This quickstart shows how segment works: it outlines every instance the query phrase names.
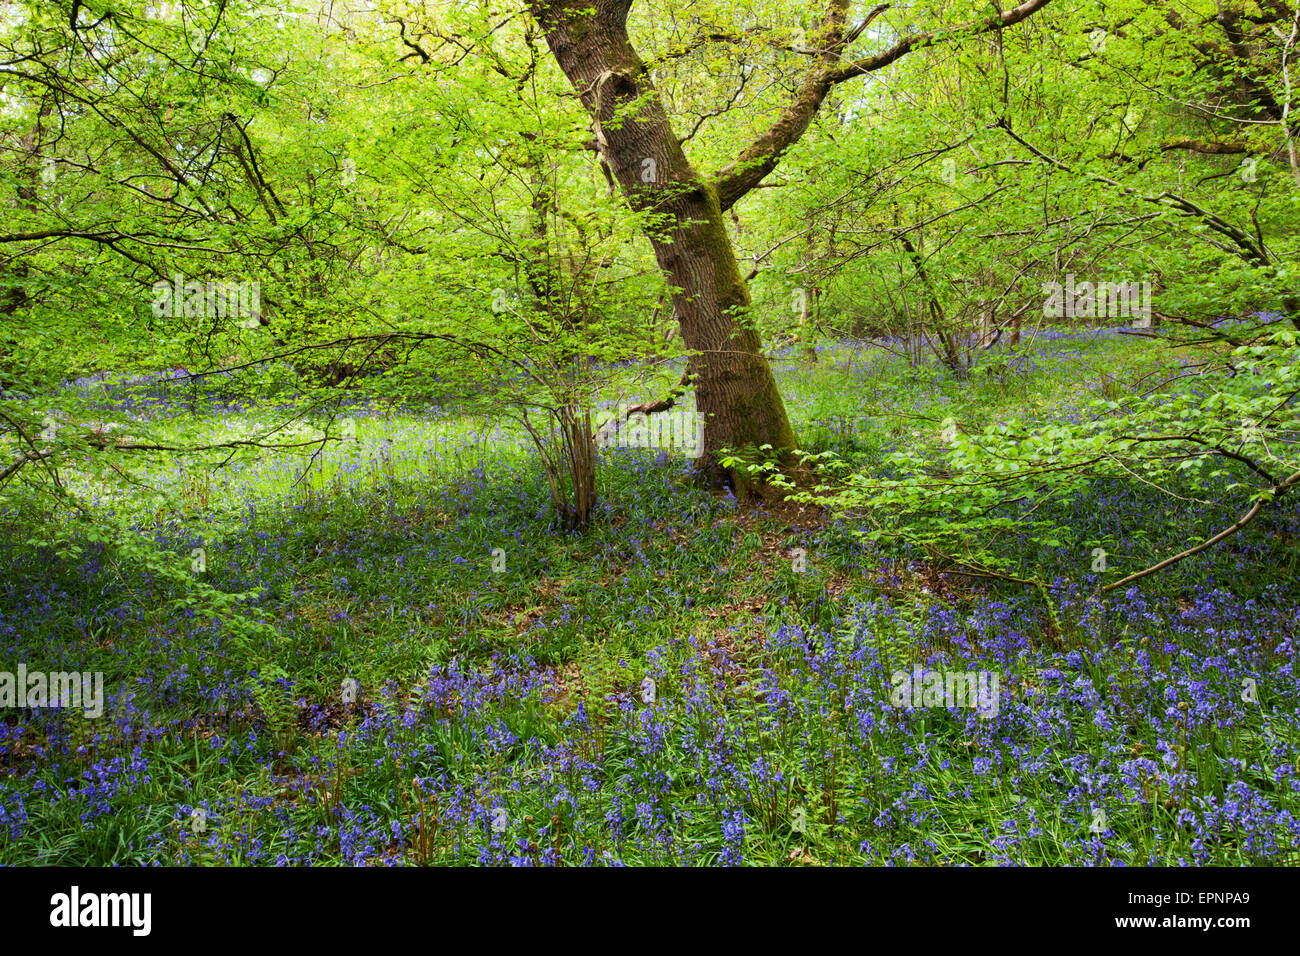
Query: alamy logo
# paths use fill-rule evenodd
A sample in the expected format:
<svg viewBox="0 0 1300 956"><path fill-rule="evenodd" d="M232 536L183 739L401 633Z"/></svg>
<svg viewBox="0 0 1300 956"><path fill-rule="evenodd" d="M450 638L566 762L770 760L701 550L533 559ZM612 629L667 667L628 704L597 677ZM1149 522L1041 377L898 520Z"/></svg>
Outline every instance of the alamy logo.
<svg viewBox="0 0 1300 956"><path fill-rule="evenodd" d="M892 691L889 699L895 707L912 707L919 708L944 707L948 708L961 707L977 709L980 718L993 718L999 713L999 674L986 671L931 671L925 674L920 665L915 665L910 673L906 671L895 671L891 676Z"/></svg>
<svg viewBox="0 0 1300 956"><path fill-rule="evenodd" d="M1107 282L1094 283L1087 281L1076 284L1074 274L1068 274L1064 285L1052 279L1041 286L1046 297L1043 308L1044 316L1050 318L1125 318L1142 319L1142 326L1149 325L1151 314L1151 285L1150 281L1113 283Z"/></svg>
<svg viewBox="0 0 1300 956"><path fill-rule="evenodd" d="M617 415L604 414L601 419L596 438L596 445L601 448L617 447L624 448L652 448L664 450L676 448L684 452L688 457L697 458L703 454L704 442L704 417L699 412L688 409L679 409L647 415L643 412L631 412L623 405Z"/></svg>
<svg viewBox="0 0 1300 956"><path fill-rule="evenodd" d="M25 664L19 664L17 672L0 671L0 707L81 709L87 718L97 718L103 715L103 672L58 672L28 671Z"/></svg>
<svg viewBox="0 0 1300 956"><path fill-rule="evenodd" d="M218 318L231 317L241 319L241 326L252 327L258 324L261 313L260 281L210 281L206 283L186 280L176 273L171 282L159 281L152 285L153 300L152 309L155 317Z"/></svg>
<svg viewBox="0 0 1300 956"><path fill-rule="evenodd" d="M56 893L51 898L52 910L49 923L54 927L131 927L135 936L148 936L151 931L151 893L81 893L75 884L69 893Z"/></svg>

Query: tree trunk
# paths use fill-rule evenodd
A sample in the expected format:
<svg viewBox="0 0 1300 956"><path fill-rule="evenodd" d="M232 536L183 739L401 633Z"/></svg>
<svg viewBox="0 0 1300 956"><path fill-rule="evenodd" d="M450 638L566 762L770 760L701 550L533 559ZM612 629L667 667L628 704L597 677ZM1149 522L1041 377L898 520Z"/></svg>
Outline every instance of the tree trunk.
<svg viewBox="0 0 1300 956"><path fill-rule="evenodd" d="M745 323L751 297L738 267L715 185L694 169L682 149L646 69L629 42L625 23L631 0L596 0L594 14L587 14L591 0L561 0L549 3L534 1L529 5L557 62L593 118L598 149L635 210L652 214L646 230L658 263L674 290L673 302L686 346L691 350L690 371L695 385L698 410L705 416L704 451L697 467L716 478L722 477L712 457L720 448L768 444L777 449L794 449L796 440L757 331Z"/></svg>
<svg viewBox="0 0 1300 956"><path fill-rule="evenodd" d="M718 474L710 453L724 447L770 444L775 449L793 449L796 441L757 332L744 323L750 299L721 216L776 168L786 150L804 134L832 87L885 68L913 51L1016 25L1046 6L1051 0L1025 0L1018 8L990 13L943 31L911 32L869 57L845 56L850 46L889 5L880 4L855 26L847 26L850 0L828 0L810 38L809 64L793 98L775 122L711 179L699 174L687 160L649 74L630 43L625 22L633 0L528 0L529 12L542 29L552 53L593 119L597 150L637 210L657 216L646 228L659 264L675 288L674 301L686 346L696 353L691 360L700 411L706 415L704 452L697 467Z"/></svg>

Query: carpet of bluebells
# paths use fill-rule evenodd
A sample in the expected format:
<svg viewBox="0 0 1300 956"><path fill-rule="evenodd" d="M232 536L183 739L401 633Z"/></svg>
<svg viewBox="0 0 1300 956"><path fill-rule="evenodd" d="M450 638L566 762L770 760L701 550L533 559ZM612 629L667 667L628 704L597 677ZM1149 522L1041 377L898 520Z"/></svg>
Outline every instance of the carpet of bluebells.
<svg viewBox="0 0 1300 956"><path fill-rule="evenodd" d="M552 530L545 482L526 457L492 468L480 461L447 477L422 468L421 420L375 417L370 443L347 472L358 481L240 500L219 532L175 519L144 526L158 548L186 562L193 546L209 548L208 583L226 592L256 591L245 612L270 628L274 676L258 673L226 622L166 610L170 584L128 567L93 541L73 557L0 539L0 669L103 670L107 697L101 720L54 709L0 710L0 864L245 865L1247 865L1300 863L1300 690L1296 662L1300 510L1221 544L1200 561L1097 599L1085 549L1013 542L1055 586L1050 609L1036 591L946 574L864 542L849 523L788 505L749 506L688 481L689 461L659 451L605 450L596 527L582 536ZM793 353L775 364L797 428L873 455L909 439L914 423L951 399L941 374L902 372L888 355L851 343L826 350L811 371ZM1233 512L1205 514L1142 486L1104 482L1062 508L1080 542L1104 537L1113 555L1165 555ZM1055 336L982 384L990 415L1013 395L1069 416L1124 344L1099 336ZM997 714L959 707L900 707L891 702L891 673L914 668L998 674ZM807 569L795 570L791 549L806 549ZM493 571L493 548L505 551L505 571Z"/></svg>

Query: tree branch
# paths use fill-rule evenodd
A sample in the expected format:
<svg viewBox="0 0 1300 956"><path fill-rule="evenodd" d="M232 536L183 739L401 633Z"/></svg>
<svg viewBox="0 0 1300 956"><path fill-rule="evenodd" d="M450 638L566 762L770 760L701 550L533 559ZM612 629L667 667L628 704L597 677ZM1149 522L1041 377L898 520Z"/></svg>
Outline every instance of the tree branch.
<svg viewBox="0 0 1300 956"><path fill-rule="evenodd" d="M1265 505L1274 501L1293 486L1300 482L1300 472L1295 472L1281 483L1274 486L1259 497L1252 507L1231 526L1198 545L1162 561L1148 568L1130 575L1099 590L1098 594L1107 592L1156 573L1200 552L1204 551L1241 530L1254 520Z"/></svg>
<svg viewBox="0 0 1300 956"><path fill-rule="evenodd" d="M884 68L912 51L996 30L1019 23L1049 4L1052 0L1028 0L1016 8L984 20L969 22L948 30L913 34L871 57L847 60L840 55L874 18L889 8L889 3L876 7L862 23L845 34L840 30L848 0L830 0L827 26L820 36L830 44L820 50L793 101L771 127L763 133L732 162L713 177L723 212L727 210L775 169L783 154L804 134L824 99L835 85Z"/></svg>

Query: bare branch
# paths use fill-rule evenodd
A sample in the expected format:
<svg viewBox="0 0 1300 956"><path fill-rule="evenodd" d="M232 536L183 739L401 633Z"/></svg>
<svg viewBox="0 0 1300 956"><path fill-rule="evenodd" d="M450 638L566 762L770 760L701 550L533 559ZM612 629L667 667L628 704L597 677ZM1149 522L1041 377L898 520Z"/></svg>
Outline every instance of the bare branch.
<svg viewBox="0 0 1300 956"><path fill-rule="evenodd" d="M1280 483L1261 495L1247 512L1232 525L1200 544L1162 561L1148 568L1130 575L1099 590L1099 594L1107 592L1156 573L1199 553L1209 548L1243 529L1255 519L1266 504L1270 504L1292 487L1300 482L1300 472L1296 472Z"/></svg>

